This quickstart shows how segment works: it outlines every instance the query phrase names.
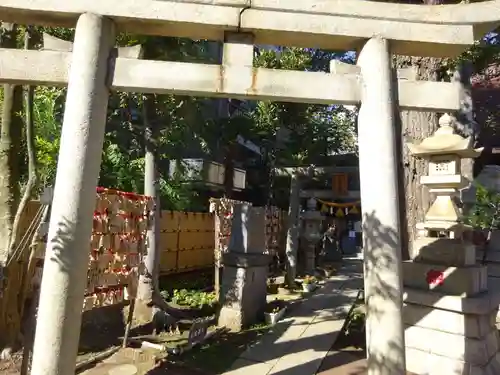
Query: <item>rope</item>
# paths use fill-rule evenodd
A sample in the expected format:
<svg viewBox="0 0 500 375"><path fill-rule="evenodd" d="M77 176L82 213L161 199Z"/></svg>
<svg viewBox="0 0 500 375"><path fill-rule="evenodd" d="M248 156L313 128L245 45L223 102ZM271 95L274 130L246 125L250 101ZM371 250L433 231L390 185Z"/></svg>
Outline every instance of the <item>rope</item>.
<svg viewBox="0 0 500 375"><path fill-rule="evenodd" d="M324 205L332 207L343 208L347 208L353 206L358 206L361 202L362 201L358 201L347 203L339 203L324 201L320 199L317 199L317 201Z"/></svg>

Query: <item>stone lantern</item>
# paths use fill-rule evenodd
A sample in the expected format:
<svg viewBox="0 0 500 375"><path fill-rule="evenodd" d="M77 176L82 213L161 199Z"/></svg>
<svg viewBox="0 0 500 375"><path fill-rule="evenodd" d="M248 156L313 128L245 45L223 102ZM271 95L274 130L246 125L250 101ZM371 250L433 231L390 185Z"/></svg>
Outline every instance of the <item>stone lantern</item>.
<svg viewBox="0 0 500 375"><path fill-rule="evenodd" d="M420 183L428 187L430 193L435 195L435 199L425 216L425 222L419 225L419 230L428 228L447 232L450 236L460 235L456 232L465 227L455 225L461 221L461 213L456 203L459 198L459 190L468 185L468 180L461 175L461 160L465 158L475 158L480 155L483 149L472 149L472 138L464 138L454 132L453 126L454 118L446 114L439 119L440 128L431 136L425 139L418 145L408 144L409 150L413 156L429 160L429 166L428 175L421 178ZM453 231L448 230L453 227Z"/></svg>
<svg viewBox="0 0 500 375"><path fill-rule="evenodd" d="M316 199L310 198L307 203L307 210L301 213L302 227L302 237L304 240L303 252L305 260L304 261L304 268L306 272L313 272L315 268L315 253L316 246L322 237L321 228L321 224L324 218L320 211L316 210L317 204Z"/></svg>
<svg viewBox="0 0 500 375"><path fill-rule="evenodd" d="M499 347L495 319L500 301L499 294L488 289L487 267L476 264L476 249L463 234L472 229L462 223L461 211L457 205L459 189L467 185L467 181L461 174L461 158L476 158L483 149L473 149L471 139L460 136L453 131L453 117L445 114L439 121L440 127L435 133L418 144L408 144L412 156L428 160L429 164L428 175L421 177L420 183L426 186L435 197L422 223L417 224L418 237L413 243L413 260L403 262L404 305L403 318L405 325L405 337L407 370L415 374L438 375L500 374Z"/></svg>

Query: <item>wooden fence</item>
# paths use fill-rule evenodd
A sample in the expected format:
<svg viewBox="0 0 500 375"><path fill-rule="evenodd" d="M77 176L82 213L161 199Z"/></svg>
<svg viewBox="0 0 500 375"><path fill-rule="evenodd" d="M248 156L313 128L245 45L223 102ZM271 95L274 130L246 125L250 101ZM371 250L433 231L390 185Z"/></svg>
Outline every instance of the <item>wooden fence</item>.
<svg viewBox="0 0 500 375"><path fill-rule="evenodd" d="M216 244L216 239L215 217L213 213L162 211L160 223L160 241L159 245L161 249L160 271L162 275L179 273L211 267L214 263L214 252ZM283 235L285 212L274 208L268 211L266 221L266 229L268 250L274 254L284 251L284 235Z"/></svg>
<svg viewBox="0 0 500 375"><path fill-rule="evenodd" d="M160 223L160 248L162 249L160 263L160 270L161 274L171 274L206 268L214 264L215 233L214 220L213 214L192 212L162 211Z"/></svg>
<svg viewBox="0 0 500 375"><path fill-rule="evenodd" d="M5 343L16 337L21 330L21 318L23 314L24 306L24 300L27 296L31 275L27 269L29 252L26 249L32 238L24 238L28 241L23 241L24 234L27 232L33 218L36 214L40 207L40 203L36 201L28 203L25 213L20 222L18 242L20 244L26 243L26 246L22 246L13 258L5 271L9 278L2 295L0 297L0 332L2 332L0 339L0 343Z"/></svg>
<svg viewBox="0 0 500 375"><path fill-rule="evenodd" d="M165 210L161 212L159 245L161 249L160 270L161 275L173 274L208 268L214 265L215 236L215 223L214 214L209 213L169 211ZM269 249L272 253L281 252L284 248L282 243L284 239L283 235L284 213L275 209L268 213L266 229ZM26 217L26 228L29 224L31 219L39 206L38 202L30 204L34 207L28 211Z"/></svg>

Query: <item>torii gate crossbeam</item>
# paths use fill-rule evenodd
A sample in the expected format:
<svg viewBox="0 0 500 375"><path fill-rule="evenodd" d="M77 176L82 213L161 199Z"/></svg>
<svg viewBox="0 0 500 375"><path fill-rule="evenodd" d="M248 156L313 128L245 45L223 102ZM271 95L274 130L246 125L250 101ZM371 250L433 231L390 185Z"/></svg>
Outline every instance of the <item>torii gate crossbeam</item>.
<svg viewBox="0 0 500 375"><path fill-rule="evenodd" d="M92 1L76 0L62 2L58 0L3 0L0 6L3 21L73 27L81 13L95 13L111 18L121 30L142 34L173 36L201 39L223 40L225 32L250 32L254 34L256 44L287 45L342 50L354 49L374 35L390 40L393 53L421 56L447 57L458 54L480 37L494 28L498 21L500 0L487 1L477 4L465 4L441 6L438 10L431 6L395 4L386 4L378 2L357 2L350 0L299 0L121 0Z"/></svg>

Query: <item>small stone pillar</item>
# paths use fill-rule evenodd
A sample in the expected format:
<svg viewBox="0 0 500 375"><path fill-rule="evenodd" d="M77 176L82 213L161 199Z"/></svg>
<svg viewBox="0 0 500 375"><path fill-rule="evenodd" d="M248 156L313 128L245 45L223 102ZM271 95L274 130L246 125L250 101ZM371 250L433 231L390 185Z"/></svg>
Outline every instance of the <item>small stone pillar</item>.
<svg viewBox="0 0 500 375"><path fill-rule="evenodd" d="M486 266L476 264L476 249L463 234L472 229L461 222L461 213L456 204L458 192L468 182L460 173L461 158L476 158L483 149L473 149L471 141L453 133L453 118L445 114L440 120L440 127L435 134L416 145L408 145L413 156L429 160L429 174L422 177L420 182L428 187L435 198L422 223L417 226L419 236L413 243L414 260L403 262L403 282L405 291L403 320L405 325L405 339L407 370L418 375L486 375L500 373L499 348L495 319L499 303L499 294L488 289Z"/></svg>
<svg viewBox="0 0 500 375"><path fill-rule="evenodd" d="M221 288L221 309L218 321L219 326L224 326L232 330L237 331L259 321L263 316L266 305L268 267L272 257L266 253L265 218L265 208L251 208L249 204L236 204L233 209L233 218L230 242L227 252L222 255L222 262L224 269Z"/></svg>
<svg viewBox="0 0 500 375"><path fill-rule="evenodd" d="M286 248L287 266L287 281L289 285L293 285L295 281L297 264L297 259L299 236L299 222L300 200L300 181L298 172L296 172L291 175L290 188L290 199L287 223Z"/></svg>
<svg viewBox="0 0 500 375"><path fill-rule="evenodd" d="M308 200L307 205L308 210L302 213L301 214L302 226L303 247L302 252L304 259L303 268L305 272L312 273L314 272L316 265L316 246L322 237L321 230L321 223L323 219L323 215L316 208L316 199L312 198Z"/></svg>

